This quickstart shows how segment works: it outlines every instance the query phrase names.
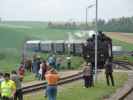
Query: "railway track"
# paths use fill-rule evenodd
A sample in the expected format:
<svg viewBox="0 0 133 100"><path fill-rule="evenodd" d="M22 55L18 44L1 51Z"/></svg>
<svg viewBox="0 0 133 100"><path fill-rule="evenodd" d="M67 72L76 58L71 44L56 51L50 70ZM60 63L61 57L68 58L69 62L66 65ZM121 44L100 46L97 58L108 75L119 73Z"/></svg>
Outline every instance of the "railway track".
<svg viewBox="0 0 133 100"><path fill-rule="evenodd" d="M127 69L131 71L128 71L128 82L127 80L126 84L124 84L122 88L117 91L111 98L105 99L106 100L133 100L133 83L132 85L133 81L133 63L132 62L122 61L113 61L114 64L117 64L121 66L126 68Z"/></svg>
<svg viewBox="0 0 133 100"><path fill-rule="evenodd" d="M132 100L133 98L133 87L128 91L127 92L127 93L122 96L119 100ZM131 95L132 95L132 97L128 97Z"/></svg>
<svg viewBox="0 0 133 100"><path fill-rule="evenodd" d="M128 74L128 84L127 82L128 87L125 92L119 99L120 100L133 100L133 84L132 86L133 80L133 72L129 73Z"/></svg>
<svg viewBox="0 0 133 100"><path fill-rule="evenodd" d="M120 55L124 55L133 56L133 51L120 51L116 52L118 51L115 52L114 50L113 55L119 56Z"/></svg>
<svg viewBox="0 0 133 100"><path fill-rule="evenodd" d="M40 83L34 84L30 86L23 87L22 90L24 95L29 93L38 91L46 88L47 87L47 83L46 82L42 82ZM82 78L82 72L79 72L79 73L68 76L64 77L62 77L58 83L58 85L62 85L68 83L78 80Z"/></svg>
<svg viewBox="0 0 133 100"><path fill-rule="evenodd" d="M119 61L115 60L117 61L113 61L113 64L120 65L122 67L126 68L128 70L133 70L133 63L125 61Z"/></svg>
<svg viewBox="0 0 133 100"><path fill-rule="evenodd" d="M46 88L47 87L47 83L46 82L43 82L39 83L28 86L23 87L22 90L24 95L29 93L38 91ZM82 78L82 72L80 72L69 76L63 77L62 77L58 83L58 85L62 85L68 83L70 83L74 81L78 80ZM132 64L128 62L118 61L113 61L114 64L117 64L121 66L125 67L129 70L130 70L132 69L128 66L132 66L133 68L133 64Z"/></svg>
<svg viewBox="0 0 133 100"><path fill-rule="evenodd" d="M119 98L118 100L133 100L133 83L132 85L133 81L133 72L129 72L131 73L128 73L128 81L124 89L120 91L126 90L125 91L125 92L122 93L124 94L120 93L122 94Z"/></svg>
<svg viewBox="0 0 133 100"><path fill-rule="evenodd" d="M122 63L133 66L133 62L130 62L122 60L115 60L115 62Z"/></svg>

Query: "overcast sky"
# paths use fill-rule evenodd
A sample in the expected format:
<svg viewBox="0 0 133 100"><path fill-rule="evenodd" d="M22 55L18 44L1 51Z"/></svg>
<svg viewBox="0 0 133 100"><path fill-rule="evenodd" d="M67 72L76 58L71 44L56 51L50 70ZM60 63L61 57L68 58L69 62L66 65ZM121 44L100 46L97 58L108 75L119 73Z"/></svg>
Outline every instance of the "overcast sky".
<svg viewBox="0 0 133 100"><path fill-rule="evenodd" d="M88 5L93 4L95 3L94 0L0 0L0 18L1 16L3 20L24 20L43 21L67 21L71 19L75 21L84 21L85 19L85 9ZM133 0L98 0L99 2L99 17L107 20L107 19L120 17L123 16L133 16ZM95 14L94 11L94 7L90 9L89 10L89 15L88 19L90 20L94 19Z"/></svg>

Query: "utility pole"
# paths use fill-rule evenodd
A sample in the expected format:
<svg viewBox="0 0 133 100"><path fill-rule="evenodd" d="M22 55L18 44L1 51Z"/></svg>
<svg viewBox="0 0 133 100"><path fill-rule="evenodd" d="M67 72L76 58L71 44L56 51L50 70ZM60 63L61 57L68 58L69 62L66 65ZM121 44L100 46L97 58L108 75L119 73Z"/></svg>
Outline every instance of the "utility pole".
<svg viewBox="0 0 133 100"><path fill-rule="evenodd" d="M97 42L98 30L98 0L96 0L96 15L95 22L96 26L95 31L96 32L95 37L95 70L94 74L95 72L94 78L95 84L97 80L97 68L98 62L97 53L98 49L97 51L98 47L98 42L97 44L98 40Z"/></svg>
<svg viewBox="0 0 133 100"><path fill-rule="evenodd" d="M87 21L88 19L88 7L86 7L86 28L88 25Z"/></svg>

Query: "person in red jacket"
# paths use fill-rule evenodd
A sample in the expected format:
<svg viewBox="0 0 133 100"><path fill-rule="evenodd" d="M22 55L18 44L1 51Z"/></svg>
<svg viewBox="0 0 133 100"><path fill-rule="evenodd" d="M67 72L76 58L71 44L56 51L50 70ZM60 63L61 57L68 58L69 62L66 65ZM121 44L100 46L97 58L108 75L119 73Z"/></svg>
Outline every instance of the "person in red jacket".
<svg viewBox="0 0 133 100"><path fill-rule="evenodd" d="M23 80L25 71L24 66L21 62L19 69L18 70L18 74L21 80Z"/></svg>

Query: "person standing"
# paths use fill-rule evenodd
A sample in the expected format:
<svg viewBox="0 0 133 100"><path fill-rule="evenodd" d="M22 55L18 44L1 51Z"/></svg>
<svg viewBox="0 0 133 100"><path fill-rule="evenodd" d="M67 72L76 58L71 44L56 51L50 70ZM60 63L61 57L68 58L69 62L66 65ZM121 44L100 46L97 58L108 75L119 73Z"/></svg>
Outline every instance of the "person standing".
<svg viewBox="0 0 133 100"><path fill-rule="evenodd" d="M41 57L39 56L37 57L37 72L39 72L40 69L40 64L41 64ZM39 74L39 73L38 73ZM38 75L37 75L38 76Z"/></svg>
<svg viewBox="0 0 133 100"><path fill-rule="evenodd" d="M53 66L53 57L51 53L48 58L48 64L51 66Z"/></svg>
<svg viewBox="0 0 133 100"><path fill-rule="evenodd" d="M16 71L12 71L11 76L11 80L15 82L16 86L16 92L14 96L14 100L23 100L22 90L21 77L20 79L19 74L18 76Z"/></svg>
<svg viewBox="0 0 133 100"><path fill-rule="evenodd" d="M1 85L1 84L4 80L3 73L0 72L0 87ZM0 94L0 100L1 100L1 92Z"/></svg>
<svg viewBox="0 0 133 100"><path fill-rule="evenodd" d="M16 86L14 81L10 80L10 74L9 73L5 73L4 78L5 79L1 84L0 88L2 99L3 100L13 100L15 92L16 92Z"/></svg>
<svg viewBox="0 0 133 100"><path fill-rule="evenodd" d="M71 69L71 57L69 56L65 59L67 59L67 65L68 69Z"/></svg>
<svg viewBox="0 0 133 100"><path fill-rule="evenodd" d="M91 69L90 64L86 64L83 69L83 73L84 85L86 88L91 87Z"/></svg>
<svg viewBox="0 0 133 100"><path fill-rule="evenodd" d="M37 58L34 58L32 63L32 67L33 71L32 69L33 73L35 73L35 76L37 79L38 75L38 63Z"/></svg>
<svg viewBox="0 0 133 100"><path fill-rule="evenodd" d="M44 59L40 65L42 69L42 76L41 80L44 80L45 79L45 75L48 70L48 66L46 61Z"/></svg>
<svg viewBox="0 0 133 100"><path fill-rule="evenodd" d="M52 66L55 70L56 68L56 55L53 55L53 62Z"/></svg>
<svg viewBox="0 0 133 100"><path fill-rule="evenodd" d="M28 59L25 59L24 64L25 69L29 72L33 71L32 70L32 60Z"/></svg>
<svg viewBox="0 0 133 100"><path fill-rule="evenodd" d="M57 92L57 84L59 80L59 76L56 70L52 68L51 70L50 68L50 72L49 70L45 76L47 83L48 81L47 92L48 100L56 100Z"/></svg>
<svg viewBox="0 0 133 100"><path fill-rule="evenodd" d="M25 72L25 69L23 65L20 65L20 66L18 70L18 74L21 80L23 80Z"/></svg>
<svg viewBox="0 0 133 100"><path fill-rule="evenodd" d="M109 80L111 79L111 82L113 87L115 84L114 84L114 78L113 78L113 68L112 68L112 64L111 61L109 59L107 59L105 64L105 74L106 74L106 81L108 86L110 86L110 83ZM109 79L109 78L111 78Z"/></svg>
<svg viewBox="0 0 133 100"><path fill-rule="evenodd" d="M62 61L61 57L59 56L56 61L56 68L59 72L60 68Z"/></svg>
<svg viewBox="0 0 133 100"><path fill-rule="evenodd" d="M39 75L39 80L42 80L42 65L40 63L40 68L38 73Z"/></svg>
<svg viewBox="0 0 133 100"><path fill-rule="evenodd" d="M96 64L92 63L90 64L91 72L91 79L90 77L91 82L91 86L94 86L94 77L95 65Z"/></svg>
<svg viewBox="0 0 133 100"><path fill-rule="evenodd" d="M4 80L4 78L3 73L0 72L0 85Z"/></svg>

